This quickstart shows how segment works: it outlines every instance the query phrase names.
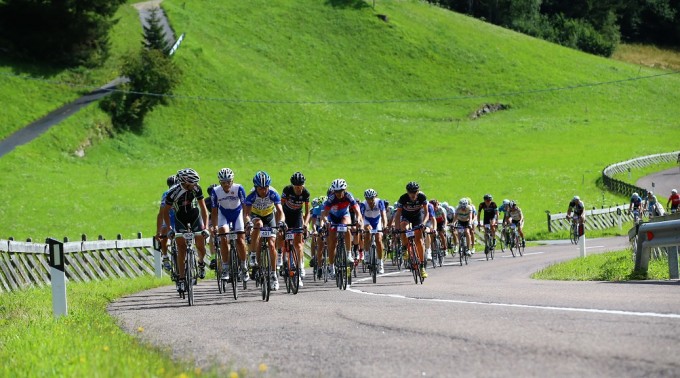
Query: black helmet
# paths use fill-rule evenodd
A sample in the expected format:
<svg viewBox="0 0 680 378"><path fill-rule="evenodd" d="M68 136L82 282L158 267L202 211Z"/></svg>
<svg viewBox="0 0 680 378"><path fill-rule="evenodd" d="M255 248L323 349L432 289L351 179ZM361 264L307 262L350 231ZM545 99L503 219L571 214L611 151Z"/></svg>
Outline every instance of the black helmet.
<svg viewBox="0 0 680 378"><path fill-rule="evenodd" d="M409 192L417 192L419 189L420 188L418 183L414 181L410 181L406 186L406 190Z"/></svg>
<svg viewBox="0 0 680 378"><path fill-rule="evenodd" d="M296 172L291 176L290 180L291 184L295 186L304 185L306 180L304 176L301 172Z"/></svg>
<svg viewBox="0 0 680 378"><path fill-rule="evenodd" d="M171 187L177 184L178 180L176 175L172 175L167 178L167 183L168 187Z"/></svg>

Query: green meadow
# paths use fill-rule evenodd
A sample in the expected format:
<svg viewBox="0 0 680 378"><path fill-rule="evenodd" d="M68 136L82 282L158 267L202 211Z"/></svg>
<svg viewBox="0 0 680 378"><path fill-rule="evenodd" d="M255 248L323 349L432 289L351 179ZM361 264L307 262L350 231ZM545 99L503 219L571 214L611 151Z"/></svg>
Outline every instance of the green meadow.
<svg viewBox="0 0 680 378"><path fill-rule="evenodd" d="M184 75L169 106L156 108L145 120L145 130L140 134L112 132L108 117L94 104L27 144L0 159L3 178L0 182L0 237L43 239L48 236L78 238L81 234L132 237L154 233L156 212L166 177L184 167L194 167L201 175L204 188L215 181L218 169L230 166L236 173L236 181L249 186L252 175L261 168L272 174L274 187L280 190L294 171L304 171L313 196L321 195L335 177L345 178L356 197L371 186L385 199L396 201L407 181L417 180L428 197L455 202L466 195L478 204L486 192L498 199L514 198L525 212L527 238L546 237L545 210L562 213L571 197L578 193L589 207L621 203L627 199L603 190L598 180L605 165L643 155L676 150L680 129L680 75L581 53L490 25L419 1L376 1L375 9L360 1L194 1L166 0L162 3L176 32L187 36L174 58ZM52 71L44 67L31 68L0 60L0 97L8 110L0 135L6 135L76 97L87 87L97 87L115 78L120 54L140 46L142 33L137 13L127 4L119 12L120 21L112 33L113 57L108 66L95 70ZM471 115L485 104L504 104L510 108L472 119ZM76 87L53 84L57 81L75 83ZM387 23L376 15L387 15Z"/></svg>

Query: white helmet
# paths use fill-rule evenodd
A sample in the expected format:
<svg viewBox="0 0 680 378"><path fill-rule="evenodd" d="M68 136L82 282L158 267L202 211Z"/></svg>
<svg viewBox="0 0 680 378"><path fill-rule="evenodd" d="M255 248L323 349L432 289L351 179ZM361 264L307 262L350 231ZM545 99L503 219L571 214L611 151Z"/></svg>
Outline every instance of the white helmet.
<svg viewBox="0 0 680 378"><path fill-rule="evenodd" d="M234 173L231 169L227 168L222 168L218 173L218 178L220 182L229 181L233 181L234 177Z"/></svg>
<svg viewBox="0 0 680 378"><path fill-rule="evenodd" d="M672 189L671 193L673 194L677 194L678 193L676 189Z"/></svg>
<svg viewBox="0 0 680 378"><path fill-rule="evenodd" d="M580 201L580 197L577 195L576 194L573 198L574 201Z"/></svg>
<svg viewBox="0 0 680 378"><path fill-rule="evenodd" d="M469 204L469 200L468 202L467 198L463 198L459 201L459 205L462 206L468 206Z"/></svg>
<svg viewBox="0 0 680 378"><path fill-rule="evenodd" d="M335 179L331 184L331 185L330 189L333 191L337 191L344 190L347 188L347 184L345 180L343 179Z"/></svg>

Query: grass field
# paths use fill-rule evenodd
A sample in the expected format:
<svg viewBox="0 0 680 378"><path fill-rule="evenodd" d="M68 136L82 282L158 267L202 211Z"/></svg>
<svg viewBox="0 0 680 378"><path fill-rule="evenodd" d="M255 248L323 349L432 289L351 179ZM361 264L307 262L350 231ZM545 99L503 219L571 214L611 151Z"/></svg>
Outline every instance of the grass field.
<svg viewBox="0 0 680 378"><path fill-rule="evenodd" d="M395 201L409 180L418 180L428 197L453 202L467 195L477 204L487 191L497 199L515 198L525 212L527 237L536 238L545 234L545 209L560 213L574 194L579 194L589 207L626 201L596 186L602 168L611 163L642 155L678 149L680 77L670 72L592 56L537 40L417 1L376 2L376 8L344 6L342 2L278 1L221 2L165 0L163 4L176 31L188 33L175 58L185 74L170 106L158 108L147 118L144 133L110 135L109 120L93 105L0 160L5 175L0 183L0 237L35 238L104 234L109 239L120 233L127 239L141 230L146 236L153 232L157 206L167 175L190 165L202 175L204 187L215 181L216 170L227 165L236 171L236 180L247 185L256 169L266 169L273 177L273 186L281 190L296 169L305 172L312 195L321 195L334 177L347 178L350 190L358 195L371 186L383 197ZM0 76L0 93L16 110L11 122L14 128L39 116L76 92L50 84ZM112 39L117 53L136 46L142 31L130 6L121 8L121 20ZM486 103L503 103L510 108L472 120L470 115ZM111 68L87 74L100 85L116 76ZM15 96L25 88L48 99L36 109L30 103L35 96ZM51 76L71 79L70 72L56 72ZM82 147L86 153L82 159L73 153ZM389 22L380 21L376 14L388 14ZM2 70L14 70L7 62Z"/></svg>

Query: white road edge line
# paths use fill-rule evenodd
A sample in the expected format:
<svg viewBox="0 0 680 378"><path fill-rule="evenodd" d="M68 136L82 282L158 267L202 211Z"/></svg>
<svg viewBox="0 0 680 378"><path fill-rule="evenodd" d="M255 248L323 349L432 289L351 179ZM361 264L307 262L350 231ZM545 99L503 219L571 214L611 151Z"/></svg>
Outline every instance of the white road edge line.
<svg viewBox="0 0 680 378"><path fill-rule="evenodd" d="M391 298L413 300L435 302L442 303L465 304L502 307L509 307L557 311L578 312L630 316L680 319L680 314L670 314L647 312L637 312L617 310L594 309L584 308L561 307L504 303L486 302L471 301L444 299L424 298L415 298L397 294L384 294L367 292L348 286L347 290L359 294L387 297ZM403 270L404 271L393 272L380 275L377 277L400 274L409 271ZM372 279L370 277L357 280L356 282L360 282Z"/></svg>

